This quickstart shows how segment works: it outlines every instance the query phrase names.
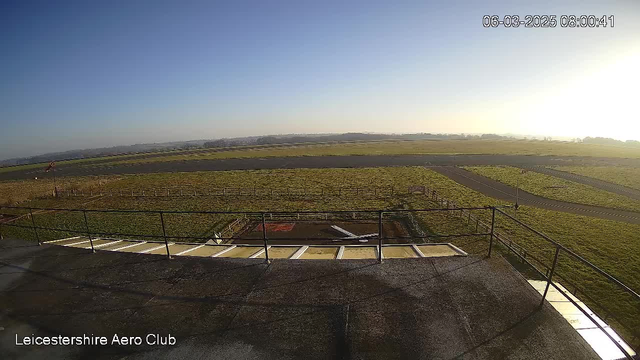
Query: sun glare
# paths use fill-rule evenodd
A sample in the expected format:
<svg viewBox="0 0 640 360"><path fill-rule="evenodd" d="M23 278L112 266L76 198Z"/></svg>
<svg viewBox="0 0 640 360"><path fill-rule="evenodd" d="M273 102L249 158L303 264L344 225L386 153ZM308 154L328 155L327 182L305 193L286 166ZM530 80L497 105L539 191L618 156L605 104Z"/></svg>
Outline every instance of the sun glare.
<svg viewBox="0 0 640 360"><path fill-rule="evenodd" d="M637 96L637 87L640 82L640 51L620 57L620 58L583 76L576 80L564 84L559 84L556 89L546 93L538 99L531 106L523 115L527 127L534 133L561 136L594 136L611 137L623 140L639 138L640 134L640 109Z"/></svg>

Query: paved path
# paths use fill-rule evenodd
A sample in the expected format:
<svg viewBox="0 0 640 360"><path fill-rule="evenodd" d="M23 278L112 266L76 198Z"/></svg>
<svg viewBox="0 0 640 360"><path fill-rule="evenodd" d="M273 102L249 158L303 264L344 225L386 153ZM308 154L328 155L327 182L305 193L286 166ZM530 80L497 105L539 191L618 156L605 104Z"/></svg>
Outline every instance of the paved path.
<svg viewBox="0 0 640 360"><path fill-rule="evenodd" d="M479 165L500 165L523 166L548 165L610 165L614 164L640 167L640 159L623 159L580 157L535 156L520 155L372 155L368 156L329 156L253 158L180 161L113 165L95 164L91 165L81 164L59 165L56 170L56 177L71 176L102 175L171 172L216 171L236 170L314 168L351 168L374 167L403 166L439 166L454 165L458 166ZM44 174L44 169L30 169L0 173L0 180L32 179L36 177L49 179L53 176L52 172Z"/></svg>
<svg viewBox="0 0 640 360"><path fill-rule="evenodd" d="M640 213L603 207L572 203L549 199L520 190L519 193L519 204L557 211L587 216L636 224L640 224ZM508 185L457 167L431 167L431 169L459 183L483 194L494 198L515 203L516 199L516 189Z"/></svg>
<svg viewBox="0 0 640 360"><path fill-rule="evenodd" d="M640 190L635 189L609 182L585 176L543 167L541 166L521 166L521 168L525 168L529 170L548 175L557 177L587 185L603 190L611 192L637 200L640 200Z"/></svg>

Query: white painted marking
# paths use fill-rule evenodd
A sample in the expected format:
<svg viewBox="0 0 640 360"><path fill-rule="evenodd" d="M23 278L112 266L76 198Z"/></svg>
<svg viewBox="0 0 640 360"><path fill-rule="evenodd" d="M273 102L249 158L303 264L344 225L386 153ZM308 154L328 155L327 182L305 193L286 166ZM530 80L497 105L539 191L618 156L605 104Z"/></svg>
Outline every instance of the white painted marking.
<svg viewBox="0 0 640 360"><path fill-rule="evenodd" d="M256 258L265 252L264 248L254 254L248 257L251 258ZM267 249L270 249L271 247L272 246L268 246Z"/></svg>
<svg viewBox="0 0 640 360"><path fill-rule="evenodd" d="M82 237L80 236L74 236L76 237L72 237L61 239L54 240L48 241L43 242L45 243L54 243L63 241L77 239Z"/></svg>
<svg viewBox="0 0 640 360"><path fill-rule="evenodd" d="M468 254L464 251L454 245L449 243L447 245L454 249L454 250L463 256L467 256Z"/></svg>
<svg viewBox="0 0 640 360"><path fill-rule="evenodd" d="M290 258L291 259L299 259L302 254L310 247L308 246L303 246L293 254Z"/></svg>
<svg viewBox="0 0 640 360"><path fill-rule="evenodd" d="M347 236L352 237L356 237L358 236L340 227L335 225L331 225L331 228L340 232L346 235Z"/></svg>
<svg viewBox="0 0 640 360"><path fill-rule="evenodd" d="M344 253L345 247L346 246L340 246L340 248L336 257L336 259L342 259Z"/></svg>
<svg viewBox="0 0 640 360"><path fill-rule="evenodd" d="M413 244L411 245L414 250L419 256L424 258L425 257L426 257L422 252L417 246L418 245Z"/></svg>
<svg viewBox="0 0 640 360"><path fill-rule="evenodd" d="M350 240L363 239L367 238L374 237L378 236L378 233L374 233L372 234L368 234L364 235L352 236L339 239L341 240Z"/></svg>
<svg viewBox="0 0 640 360"><path fill-rule="evenodd" d="M192 248L190 248L176 254L174 255L179 256L185 254L198 249L203 247L206 245L200 245Z"/></svg>
<svg viewBox="0 0 640 360"><path fill-rule="evenodd" d="M232 246L222 251L211 256L212 257L219 257L219 256L232 250L237 247L236 245L232 245Z"/></svg>
<svg viewBox="0 0 640 360"><path fill-rule="evenodd" d="M94 245L93 247L94 249L118 243L124 241L122 240L118 240L116 241L115 241L98 245ZM85 249L91 249L91 246L87 246L89 247L85 247ZM94 239L94 241L96 240L98 239Z"/></svg>
<svg viewBox="0 0 640 360"><path fill-rule="evenodd" d="M156 250L161 249L166 247L166 244L162 244L162 245L148 249L138 252L139 254L143 254L151 252ZM168 246L171 246L175 243L168 243Z"/></svg>
<svg viewBox="0 0 640 360"><path fill-rule="evenodd" d="M125 246L110 250L113 251L119 251L128 248L141 245L146 243L146 241L142 241L137 243Z"/></svg>
<svg viewBox="0 0 640 360"><path fill-rule="evenodd" d="M69 244L62 245L62 246L66 246L68 247L77 245L89 242L89 240L86 240L82 241Z"/></svg>

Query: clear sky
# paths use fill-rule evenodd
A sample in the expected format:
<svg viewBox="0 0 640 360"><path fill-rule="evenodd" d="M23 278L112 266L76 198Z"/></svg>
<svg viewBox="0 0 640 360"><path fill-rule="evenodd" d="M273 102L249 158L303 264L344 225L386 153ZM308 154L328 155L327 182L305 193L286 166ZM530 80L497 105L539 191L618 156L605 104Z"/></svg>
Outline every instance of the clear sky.
<svg viewBox="0 0 640 360"><path fill-rule="evenodd" d="M640 140L640 1L441 1L270 1L146 1L142 0L66 1L3 0L0 4L0 159L53 151L140 143L286 133L390 132L511 133L574 137L599 136ZM482 16L486 14L544 14L615 15L615 28L496 29L482 28Z"/></svg>

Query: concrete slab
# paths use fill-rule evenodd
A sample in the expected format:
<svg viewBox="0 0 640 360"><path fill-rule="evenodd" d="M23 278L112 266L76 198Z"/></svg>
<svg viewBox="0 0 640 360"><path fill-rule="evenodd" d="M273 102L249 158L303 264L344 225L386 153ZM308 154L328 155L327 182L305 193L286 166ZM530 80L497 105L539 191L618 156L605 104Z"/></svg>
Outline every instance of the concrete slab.
<svg viewBox="0 0 640 360"><path fill-rule="evenodd" d="M94 239L93 242L92 240L94 249L97 249L106 246L110 244L116 244L120 242L116 240L114 240ZM74 247L79 247L87 249L91 249L91 242L87 242L82 244L74 245Z"/></svg>
<svg viewBox="0 0 640 360"><path fill-rule="evenodd" d="M456 250L451 247L447 245L417 245L417 247L422 253L426 257L434 257L449 256L453 256L460 255Z"/></svg>
<svg viewBox="0 0 640 360"><path fill-rule="evenodd" d="M272 259L287 259L291 257L300 247L298 246L296 247L273 247L269 248L269 258ZM264 260L265 256L264 252L257 256L257 258L262 258Z"/></svg>
<svg viewBox="0 0 640 360"><path fill-rule="evenodd" d="M139 253L143 251L148 250L159 247L160 246L164 246L164 243L151 242L147 242L145 243L141 243L135 246L128 247L124 248L117 248L113 250L115 251L122 252L126 252Z"/></svg>
<svg viewBox="0 0 640 360"><path fill-rule="evenodd" d="M191 244L175 244L169 248L172 255L186 255L190 253L192 251L196 250L205 246L204 244L199 245Z"/></svg>
<svg viewBox="0 0 640 360"><path fill-rule="evenodd" d="M309 247L300 257L299 259L335 259L337 255L339 248L337 247Z"/></svg>
<svg viewBox="0 0 640 360"><path fill-rule="evenodd" d="M384 246L383 249L383 254L384 258L414 258L419 256L414 250L412 246Z"/></svg>
<svg viewBox="0 0 640 360"><path fill-rule="evenodd" d="M184 256L205 257L210 257L230 248L230 246L214 245L206 245L204 246L179 256Z"/></svg>
<svg viewBox="0 0 640 360"><path fill-rule="evenodd" d="M160 248L158 248L154 250L146 252L148 254L163 255L167 255L167 251L166 246L165 244L159 244ZM173 243L169 243L169 250L173 255L174 247L175 246Z"/></svg>
<svg viewBox="0 0 640 360"><path fill-rule="evenodd" d="M127 246L138 244L142 243L140 242L123 240L123 241L109 245L104 246L99 248L99 250L112 250L120 248Z"/></svg>
<svg viewBox="0 0 640 360"><path fill-rule="evenodd" d="M342 259L377 259L377 247L368 247L370 246L364 247L346 247L343 254Z"/></svg>
<svg viewBox="0 0 640 360"><path fill-rule="evenodd" d="M263 250L263 248L258 246L252 247L244 247L240 246L231 250L220 255L219 257L232 258L248 258L253 255L262 250Z"/></svg>
<svg viewBox="0 0 640 360"><path fill-rule="evenodd" d="M89 239L85 237L75 237L77 238L73 238L65 240L55 242L56 245L60 245L67 246L69 245L87 240Z"/></svg>
<svg viewBox="0 0 640 360"><path fill-rule="evenodd" d="M565 287L558 283L554 283L562 292L558 291L555 287L550 286L547 294L546 301L564 317L564 318L587 342L602 359L613 360L624 358L624 354L605 333L595 324L597 323L608 333L633 357L635 353L623 339L600 318L586 305L578 298L567 291ZM544 293L547 283L546 281L532 280L528 281L540 294ZM572 299L594 319L595 323L588 318L579 308L567 299Z"/></svg>
<svg viewBox="0 0 640 360"><path fill-rule="evenodd" d="M616 345L599 329L595 329L582 329L577 331L592 347L599 356L604 360L612 360L623 359L624 355ZM613 329L607 327L605 329L618 343L622 345L625 350L633 356L635 353L619 336Z"/></svg>
<svg viewBox="0 0 640 360"><path fill-rule="evenodd" d="M532 311L531 306L539 303L540 295L502 258L451 257L433 258L387 259L381 264L374 260L275 261L270 264L250 259L216 258L178 256L169 261L164 257L132 253L101 251L88 255L86 250L52 245L24 246L24 242L5 240L0 243L0 326L0 353L19 359L47 358L54 359L155 359L159 358L292 359L360 358L381 359L467 358L472 359L598 359L597 355L560 315L550 305ZM170 347L144 345L133 347L15 347L15 333L22 335L76 335L87 334L141 336L151 333L172 334L178 343Z"/></svg>

